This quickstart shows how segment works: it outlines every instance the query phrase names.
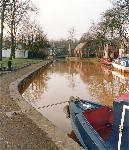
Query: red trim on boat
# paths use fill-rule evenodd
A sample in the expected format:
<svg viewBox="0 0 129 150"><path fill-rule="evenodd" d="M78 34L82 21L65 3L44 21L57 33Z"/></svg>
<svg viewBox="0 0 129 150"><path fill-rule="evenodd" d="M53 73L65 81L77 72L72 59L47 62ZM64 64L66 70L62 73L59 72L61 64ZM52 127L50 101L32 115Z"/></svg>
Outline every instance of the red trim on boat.
<svg viewBox="0 0 129 150"><path fill-rule="evenodd" d="M115 101L119 102L125 100L129 101L129 92L126 93L116 98Z"/></svg>

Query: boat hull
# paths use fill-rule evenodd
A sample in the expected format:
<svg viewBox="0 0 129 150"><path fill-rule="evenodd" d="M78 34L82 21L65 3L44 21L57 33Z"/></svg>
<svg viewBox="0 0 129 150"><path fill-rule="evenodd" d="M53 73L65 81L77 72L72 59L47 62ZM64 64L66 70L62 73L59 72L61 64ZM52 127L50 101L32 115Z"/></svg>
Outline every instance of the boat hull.
<svg viewBox="0 0 129 150"><path fill-rule="evenodd" d="M129 99L129 92L128 92L114 100L113 104L113 108L111 108L107 106L102 106L102 105L87 101L73 99L75 100L70 101L70 116L73 128L74 131L79 141L83 147L87 150L115 150L120 149L125 150L129 150ZM106 133L106 138L103 135ZM111 132L109 130L111 128ZM109 131L110 133L108 134L107 134Z"/></svg>
<svg viewBox="0 0 129 150"><path fill-rule="evenodd" d="M112 63L112 66L117 69L120 70L122 70L126 72L129 72L129 67L127 67L120 65L116 63Z"/></svg>
<svg viewBox="0 0 129 150"><path fill-rule="evenodd" d="M76 102L71 102L70 105L70 116L72 124L73 129L82 146L86 149L89 150L107 150L108 148L105 142L94 129L90 124L86 118L84 116L82 112L84 111L88 111L92 109L96 109L104 106L101 105L96 103L91 103L93 102L85 101L87 102L83 104L86 106L86 105L90 105L90 108L89 106L87 107L83 107L83 106L79 108L79 102L74 101ZM83 100L82 102L84 102Z"/></svg>

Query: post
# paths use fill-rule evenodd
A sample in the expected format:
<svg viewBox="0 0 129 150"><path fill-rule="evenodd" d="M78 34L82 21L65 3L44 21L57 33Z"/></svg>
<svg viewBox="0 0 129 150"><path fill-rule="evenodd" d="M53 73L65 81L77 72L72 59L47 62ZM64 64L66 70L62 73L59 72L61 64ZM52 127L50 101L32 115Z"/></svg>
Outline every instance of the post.
<svg viewBox="0 0 129 150"><path fill-rule="evenodd" d="M11 71L12 69L12 61L10 59L8 62L8 70Z"/></svg>

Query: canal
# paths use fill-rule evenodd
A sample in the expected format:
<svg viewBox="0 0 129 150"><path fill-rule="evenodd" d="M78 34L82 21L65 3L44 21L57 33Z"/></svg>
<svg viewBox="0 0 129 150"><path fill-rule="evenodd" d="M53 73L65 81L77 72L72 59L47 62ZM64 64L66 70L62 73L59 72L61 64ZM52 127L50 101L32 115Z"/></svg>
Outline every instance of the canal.
<svg viewBox="0 0 129 150"><path fill-rule="evenodd" d="M128 83L129 76L125 74L121 74L117 72L113 71L109 68L107 68L98 63L96 65L95 63L79 62L56 61L55 63L54 63L45 70L35 77L31 83L25 87L24 91L22 95L24 98L44 116L49 120L56 126L66 133L70 133L72 130L70 119L67 118L65 113L65 109L68 104L68 103L57 104L63 102L68 101L70 96L80 97L80 98L89 100L97 102L108 105L112 106L113 99L129 90L129 81ZM44 107L44 106L48 106L49 107Z"/></svg>

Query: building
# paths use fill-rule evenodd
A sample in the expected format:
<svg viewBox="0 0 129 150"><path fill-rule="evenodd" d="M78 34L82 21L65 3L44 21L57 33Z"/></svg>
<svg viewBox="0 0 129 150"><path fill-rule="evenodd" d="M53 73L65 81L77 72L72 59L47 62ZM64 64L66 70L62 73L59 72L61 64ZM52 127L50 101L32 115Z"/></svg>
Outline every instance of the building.
<svg viewBox="0 0 129 150"><path fill-rule="evenodd" d="M79 43L74 50L74 53L76 57L78 57L82 58L83 55L85 50L84 50L86 45L85 41L84 43Z"/></svg>
<svg viewBox="0 0 129 150"><path fill-rule="evenodd" d="M26 50L16 50L15 53L15 57L18 58L28 58L28 51ZM11 54L11 49L6 49L8 50L2 50L2 57L6 57L9 58Z"/></svg>

